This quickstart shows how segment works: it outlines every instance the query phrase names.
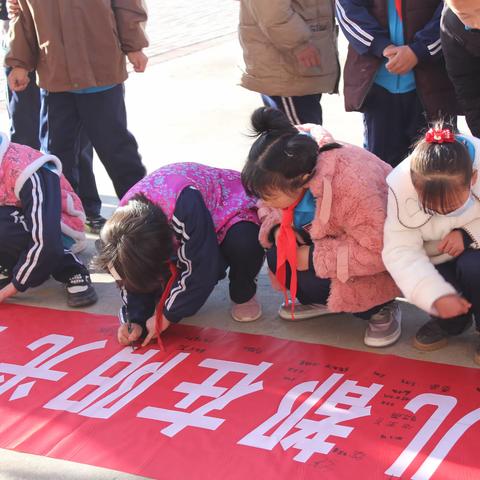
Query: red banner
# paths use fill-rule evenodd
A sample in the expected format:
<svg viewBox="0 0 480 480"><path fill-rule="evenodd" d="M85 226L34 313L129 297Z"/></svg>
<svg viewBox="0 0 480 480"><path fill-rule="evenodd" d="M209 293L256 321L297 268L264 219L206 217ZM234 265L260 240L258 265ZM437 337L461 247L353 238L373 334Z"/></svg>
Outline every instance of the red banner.
<svg viewBox="0 0 480 480"><path fill-rule="evenodd" d="M388 355L379 355L324 346L180 325L171 327L164 336L165 353L154 347L136 350L116 344L117 320L112 317L7 305L0 305L0 447L116 469L159 479L296 479L397 479L426 479L480 478L480 458L477 453L480 428L480 376L478 370L421 362Z"/></svg>

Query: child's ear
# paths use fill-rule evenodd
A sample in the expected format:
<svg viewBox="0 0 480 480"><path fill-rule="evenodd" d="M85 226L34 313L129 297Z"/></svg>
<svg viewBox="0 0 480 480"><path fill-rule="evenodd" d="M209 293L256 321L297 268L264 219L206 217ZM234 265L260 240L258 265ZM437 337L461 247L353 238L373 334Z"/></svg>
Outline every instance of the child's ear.
<svg viewBox="0 0 480 480"><path fill-rule="evenodd" d="M475 185L478 179L478 170L474 169L476 170L473 170L471 182L471 186Z"/></svg>

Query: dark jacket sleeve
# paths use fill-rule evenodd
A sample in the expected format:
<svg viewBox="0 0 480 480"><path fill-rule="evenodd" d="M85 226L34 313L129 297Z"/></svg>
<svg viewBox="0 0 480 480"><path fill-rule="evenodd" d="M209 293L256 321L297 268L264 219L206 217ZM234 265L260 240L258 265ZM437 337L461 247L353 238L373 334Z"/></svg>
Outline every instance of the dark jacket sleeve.
<svg viewBox="0 0 480 480"><path fill-rule="evenodd" d="M409 45L416 55L420 62L441 55L442 50L440 36L440 22L443 5L442 1L437 8L431 20L420 30L416 32L412 41Z"/></svg>
<svg viewBox="0 0 480 480"><path fill-rule="evenodd" d="M178 322L183 318L193 315L200 309L207 299L218 281L224 274L226 266L219 254L218 242L212 218L199 191L192 188L185 188L178 197L172 220L172 226L181 243L177 253L179 272L178 277L171 290L170 294L165 303L164 315L170 322Z"/></svg>
<svg viewBox="0 0 480 480"><path fill-rule="evenodd" d="M463 25L448 8L443 12L441 37L443 53L445 58L447 72L454 86L457 97L465 113L467 124L474 136L480 137L480 53L476 56L468 50L466 45L461 42L460 35L455 35L455 29L459 28L464 30L460 34L465 38L469 36L480 36L479 32L466 32ZM478 43L480 49L480 40Z"/></svg>
<svg viewBox="0 0 480 480"><path fill-rule="evenodd" d="M27 248L21 255L14 269L12 282L17 290L24 291L29 288L37 286L46 281L57 266L64 253L61 229L61 201L60 180L58 175L43 166L27 180L20 191L19 195L24 215L24 220L31 237Z"/></svg>
<svg viewBox="0 0 480 480"><path fill-rule="evenodd" d="M369 13L368 6L371 2L364 0L336 0L336 16L339 24L344 34L351 45L360 55L371 54L382 58L384 49L392 43L389 36L389 32L381 26L375 18Z"/></svg>

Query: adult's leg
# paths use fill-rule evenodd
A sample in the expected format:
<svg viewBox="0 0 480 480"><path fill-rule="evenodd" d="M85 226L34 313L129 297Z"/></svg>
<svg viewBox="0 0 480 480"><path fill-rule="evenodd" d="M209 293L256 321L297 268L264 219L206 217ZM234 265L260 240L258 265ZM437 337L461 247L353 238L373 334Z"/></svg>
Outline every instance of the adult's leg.
<svg viewBox="0 0 480 480"><path fill-rule="evenodd" d="M35 149L40 149L39 129L40 101L40 92L36 83L35 72L29 72L30 81L26 89L21 92L14 92L10 90L7 82L8 111L10 119L10 137L12 142L30 146ZM7 77L12 69L8 66L5 71Z"/></svg>
<svg viewBox="0 0 480 480"><path fill-rule="evenodd" d="M283 111L289 119L291 123L295 125L307 123L313 123L321 125L323 120L322 114L322 110L320 102L321 98L321 94L285 97L279 96L269 96L261 94L264 105Z"/></svg>
<svg viewBox="0 0 480 480"><path fill-rule="evenodd" d="M123 91L123 85L119 84L108 90L96 93L76 95L76 102L83 126L99 157L106 169L113 183L117 196L121 199L127 191L145 175L146 171L141 161L136 140L127 128L127 121Z"/></svg>
<svg viewBox="0 0 480 480"><path fill-rule="evenodd" d="M400 163L404 158L407 150L404 132L402 104L400 94L392 94L382 87L373 84L370 91L367 96L363 109L364 131L364 148L375 154L380 158L394 167Z"/></svg>
<svg viewBox="0 0 480 480"><path fill-rule="evenodd" d="M251 222L244 221L233 225L228 231L223 241L220 246L220 250L226 261L229 266L229 291L231 300L238 304L246 302L255 295L257 287L257 277L264 260L265 253L258 240L259 226Z"/></svg>
<svg viewBox="0 0 480 480"><path fill-rule="evenodd" d="M408 156L411 152L415 143L421 135L425 133L427 126L427 119L426 114L416 91L407 93L403 94L402 93L400 98L402 103L403 115L402 113L404 128L404 144L403 153L404 157Z"/></svg>
<svg viewBox="0 0 480 480"><path fill-rule="evenodd" d="M96 182L93 170L93 147L83 127L81 127L76 143L75 147L78 158L79 172L79 196L82 202L87 218L95 218L100 216L101 207L102 203L97 189Z"/></svg>
<svg viewBox="0 0 480 480"><path fill-rule="evenodd" d="M78 165L78 155L75 147L81 126L75 100L76 94L65 92L57 93L53 93L41 90L42 99L40 120L42 133L41 137L42 145L42 151L56 155L62 163L63 169L63 173L72 186L75 191L78 191L79 180Z"/></svg>

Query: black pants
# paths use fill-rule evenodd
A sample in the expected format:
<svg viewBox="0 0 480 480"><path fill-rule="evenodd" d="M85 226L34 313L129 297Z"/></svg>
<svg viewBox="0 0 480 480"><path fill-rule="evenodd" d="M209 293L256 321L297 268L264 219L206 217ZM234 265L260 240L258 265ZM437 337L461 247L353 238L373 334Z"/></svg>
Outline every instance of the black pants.
<svg viewBox="0 0 480 480"><path fill-rule="evenodd" d="M20 257L21 253L27 249L31 238L31 233L27 231L23 222L23 212L20 208L9 206L0 206L0 270L4 275L11 276L12 272ZM77 273L87 274L89 270L71 253L66 250L63 256L51 273L51 276L60 282L65 283L73 275Z"/></svg>
<svg viewBox="0 0 480 480"><path fill-rule="evenodd" d="M43 149L59 157L63 165L63 172L74 189L78 191L79 182L78 167L78 159L75 153L75 142L82 125L113 183L117 196L121 199L127 191L144 176L146 172L140 157L136 140L127 128L127 121L123 91L123 85L119 84L108 90L96 93L78 94L68 92L52 93L42 90L42 107L41 122L48 124L48 136L43 141Z"/></svg>
<svg viewBox="0 0 480 480"><path fill-rule="evenodd" d="M367 96L362 110L364 114L364 148L375 154L384 161L395 167L410 153L412 145L427 126L427 122L423 107L420 102L416 91L400 94L391 93L379 85L373 84Z"/></svg>
<svg viewBox="0 0 480 480"><path fill-rule="evenodd" d="M305 271L297 271L297 299L302 304L312 304L314 303L326 305L330 294L331 280L317 277L313 270L307 270ZM275 273L277 262L277 252L276 245L267 251L267 262L270 270ZM354 315L364 320L368 320L373 315L379 312L386 304L381 304L367 311L355 313ZM286 288L290 289L291 273L290 267L287 263L286 274Z"/></svg>
<svg viewBox="0 0 480 480"><path fill-rule="evenodd" d="M265 106L275 108L284 112L292 124L296 125L300 124L311 123L321 125L323 120L322 117L322 110L320 102L321 98L321 94L317 94L300 96L285 97L277 96L269 96L261 94Z"/></svg>
<svg viewBox="0 0 480 480"><path fill-rule="evenodd" d="M436 268L447 282L454 286L459 293L473 305L468 315L464 315L448 319L437 319L442 328L452 334L457 334L462 332L469 322L472 314L475 316L476 327L480 332L480 251L476 250L468 249L458 257L452 261L442 264L436 266Z"/></svg>
<svg viewBox="0 0 480 480"><path fill-rule="evenodd" d="M233 225L228 231L217 252L225 269L217 280L222 280L226 276L226 272L228 268L229 286L229 292L231 300L236 303L245 303L255 295L257 287L257 276L263 264L265 253L258 241L259 227L253 223L245 221ZM153 293L143 294L135 294L128 292L124 298L131 322L143 324L154 313L157 302L163 291L158 291Z"/></svg>
<svg viewBox="0 0 480 480"><path fill-rule="evenodd" d="M10 121L10 137L12 142L29 146L37 150L41 148L41 138L47 135L48 123L44 121L40 129L41 97L39 88L36 84L35 72L29 72L30 81L26 89L21 92L14 92L10 90L7 82L8 110ZM79 176L80 180L78 193L88 218L100 215L101 201L97 189L93 169L93 147L83 129L81 129L75 143L75 153L79 167ZM7 66L5 70L6 78L10 74L11 68Z"/></svg>

